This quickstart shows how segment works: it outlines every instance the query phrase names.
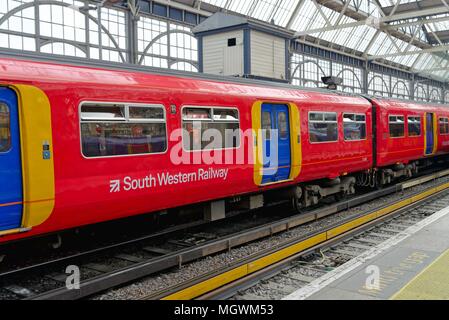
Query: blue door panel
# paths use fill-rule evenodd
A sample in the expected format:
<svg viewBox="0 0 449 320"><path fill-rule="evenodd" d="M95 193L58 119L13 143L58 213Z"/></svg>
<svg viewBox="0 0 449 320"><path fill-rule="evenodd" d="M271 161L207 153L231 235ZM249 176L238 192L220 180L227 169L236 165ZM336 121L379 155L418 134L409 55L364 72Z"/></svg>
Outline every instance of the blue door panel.
<svg viewBox="0 0 449 320"><path fill-rule="evenodd" d="M0 207L0 232L1 230L5 230L14 229L20 227L21 220L22 214L22 204L16 204L18 205L13 205L2 207Z"/></svg>
<svg viewBox="0 0 449 320"><path fill-rule="evenodd" d="M434 139L433 120L433 114L431 113L427 113L426 116L426 155L429 155L433 153Z"/></svg>
<svg viewBox="0 0 449 320"><path fill-rule="evenodd" d="M0 152L0 231L17 228L21 226L23 201L22 184L21 154L20 147L19 126L17 100L15 93L10 89L0 87L0 103L2 106L1 122L0 123L0 140L1 145ZM9 144L6 140L9 135Z"/></svg>
<svg viewBox="0 0 449 320"><path fill-rule="evenodd" d="M278 155L279 159L278 172L276 178L277 181L283 180L287 180L290 174L291 158L290 133L289 118L288 108L286 105L282 105L276 107L276 112L278 135Z"/></svg>
<svg viewBox="0 0 449 320"><path fill-rule="evenodd" d="M290 134L289 114L287 105L267 104L262 104L262 127L266 129L270 128L272 130L264 137L263 150L263 163L264 173L262 179L262 184L267 183L285 180L289 178L291 167L291 157Z"/></svg>

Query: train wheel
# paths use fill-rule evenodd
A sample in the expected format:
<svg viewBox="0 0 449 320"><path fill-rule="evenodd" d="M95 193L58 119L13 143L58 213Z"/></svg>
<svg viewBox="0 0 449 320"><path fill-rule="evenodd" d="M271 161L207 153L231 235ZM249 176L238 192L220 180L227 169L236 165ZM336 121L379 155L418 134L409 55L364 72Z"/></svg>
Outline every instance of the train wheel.
<svg viewBox="0 0 449 320"><path fill-rule="evenodd" d="M302 191L301 187L297 186L295 189L295 191L291 201L292 201L292 206L295 211L299 213L300 213L302 208L303 208Z"/></svg>
<svg viewBox="0 0 449 320"><path fill-rule="evenodd" d="M334 197L337 202L342 201L348 198L346 197L348 196L346 192L341 192L339 193L334 194Z"/></svg>
<svg viewBox="0 0 449 320"><path fill-rule="evenodd" d="M50 245L54 250L59 249L62 245L62 238L60 234L59 233L56 237L55 241L51 242Z"/></svg>
<svg viewBox="0 0 449 320"><path fill-rule="evenodd" d="M291 203L292 201L292 206L293 210L294 210L299 213L301 212L302 204L302 202L295 198L292 198Z"/></svg>

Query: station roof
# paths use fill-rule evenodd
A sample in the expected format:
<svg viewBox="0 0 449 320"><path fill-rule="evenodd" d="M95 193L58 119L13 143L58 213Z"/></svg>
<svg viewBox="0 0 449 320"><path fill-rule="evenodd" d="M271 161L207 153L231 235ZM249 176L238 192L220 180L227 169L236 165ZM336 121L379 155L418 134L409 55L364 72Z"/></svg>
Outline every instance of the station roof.
<svg viewBox="0 0 449 320"><path fill-rule="evenodd" d="M210 13L219 11L239 14L243 19L257 20L274 26L283 28L288 32L293 32L294 36L299 42L306 43L361 58L370 61L375 61L413 73L447 82L449 78L449 0L284 0L171 0L177 3Z"/></svg>

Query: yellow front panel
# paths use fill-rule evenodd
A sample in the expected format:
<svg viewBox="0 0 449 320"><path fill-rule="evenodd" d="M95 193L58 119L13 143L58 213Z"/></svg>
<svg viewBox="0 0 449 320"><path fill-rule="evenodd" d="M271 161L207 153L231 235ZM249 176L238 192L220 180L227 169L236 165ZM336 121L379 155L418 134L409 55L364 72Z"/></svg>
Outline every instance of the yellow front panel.
<svg viewBox="0 0 449 320"><path fill-rule="evenodd" d="M44 222L51 214L54 208L55 196L53 149L51 117L51 110L50 103L45 93L41 90L34 86L18 84L10 87L17 92L19 104L19 115L21 138L22 164L23 178L23 196L24 200L22 224L22 228L28 228L36 226ZM48 143L50 147L51 158L47 160L43 159L43 147L44 143Z"/></svg>

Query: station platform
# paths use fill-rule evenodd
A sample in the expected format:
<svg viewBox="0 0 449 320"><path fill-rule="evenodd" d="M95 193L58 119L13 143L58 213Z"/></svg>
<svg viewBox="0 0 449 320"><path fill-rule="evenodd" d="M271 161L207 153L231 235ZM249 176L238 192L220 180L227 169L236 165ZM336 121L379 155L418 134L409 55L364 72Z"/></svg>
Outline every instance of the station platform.
<svg viewBox="0 0 449 320"><path fill-rule="evenodd" d="M448 207L432 215L400 233L393 238L382 243L323 276L284 298L284 300L302 300L306 299L321 300L335 299L348 300L394 299L401 300L430 299L449 299L449 202Z"/></svg>

